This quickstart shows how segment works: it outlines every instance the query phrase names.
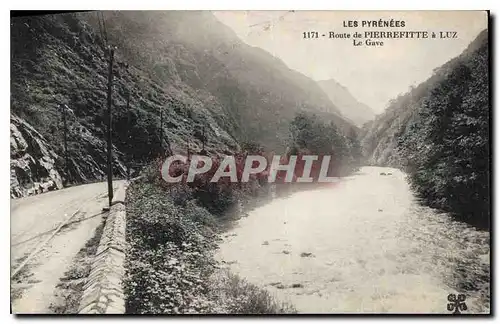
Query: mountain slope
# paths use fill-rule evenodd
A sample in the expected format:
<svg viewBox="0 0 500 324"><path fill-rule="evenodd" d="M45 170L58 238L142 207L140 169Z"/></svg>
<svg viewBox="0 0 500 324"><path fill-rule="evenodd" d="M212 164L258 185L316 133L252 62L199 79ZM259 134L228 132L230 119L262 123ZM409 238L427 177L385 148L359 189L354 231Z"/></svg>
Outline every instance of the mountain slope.
<svg viewBox="0 0 500 324"><path fill-rule="evenodd" d="M297 112L306 111L320 114L326 118L335 122L338 126L347 130L352 126L341 117L338 108L333 105L314 81L295 71L290 69L280 60L261 49L247 45L240 40L233 31L220 22L209 12L120 12L109 12L106 16L110 37L123 51L131 54L126 59L136 60L139 58L145 68L152 72L154 79L161 83L182 82L195 89L200 89L208 92L218 100L224 112L229 118L231 125L227 125L231 134L242 141L256 141L261 142L270 149L283 149L283 143L287 136L288 124ZM179 78L171 78L172 71L176 71Z"/></svg>
<svg viewBox="0 0 500 324"><path fill-rule="evenodd" d="M348 119L353 121L356 125L361 126L368 121L373 119L375 115L374 111L369 107L367 105L360 102L350 93L348 89L333 79L318 81L318 83L323 90L328 96L334 105L340 109L340 113Z"/></svg>
<svg viewBox="0 0 500 324"><path fill-rule="evenodd" d="M66 182L86 182L104 178L106 168L106 119L107 59L105 53L105 38L116 47L113 86L113 162L115 174L123 176L128 164L134 169L156 157L163 151L185 153L189 145L191 152L200 152L204 138L208 153L230 153L239 150L239 143L250 141L259 142L269 149L283 151L286 145L289 123L298 111L314 112L326 120L332 121L346 133L357 128L341 117L336 108L313 80L287 68L285 64L261 49L249 46L240 41L233 32L208 12L128 12L104 12L106 34L100 33L95 12L11 18L11 113L36 129L53 154L55 169ZM35 172L15 168L12 182L27 177L36 182L40 178ZM63 142L63 111L67 114L68 164L65 168ZM160 129L160 112L163 111L163 125ZM127 109L127 96L131 101Z"/></svg>
<svg viewBox="0 0 500 324"><path fill-rule="evenodd" d="M11 111L13 117L17 116L38 131L42 140L50 145L47 149L55 153L55 167L65 180L71 182L86 182L104 178L106 167L106 100L107 64L103 48L103 41L92 27L79 18L77 14L55 15L15 18L11 22ZM210 152L235 150L239 147L236 141L219 126L214 116L200 101L206 98L197 96L191 88L184 86L163 88L140 69L132 66L127 71L122 58L117 57L114 69L113 92L113 121L114 167L115 175L124 175L126 162L142 164L157 156L163 151L175 150L185 152L188 141L194 149L202 145L195 132L205 126L207 135L211 137L206 146ZM67 116L68 160L67 173L63 159L63 108ZM14 167L15 179L31 178L35 182L40 178L34 170L24 170ZM159 114L164 109L164 138L160 144ZM126 96L130 91L130 111L126 106ZM218 114L217 119L224 119L224 115Z"/></svg>
<svg viewBox="0 0 500 324"><path fill-rule="evenodd" d="M489 227L489 125L490 121L488 31L485 30L478 35L462 54L436 69L432 77L407 93L393 100L386 112L367 125L365 129L366 134L362 143L366 154L371 157L371 163L381 165L389 165L403 168L408 172L411 185L424 202L433 207L452 212L461 219L471 224L481 227Z"/></svg>

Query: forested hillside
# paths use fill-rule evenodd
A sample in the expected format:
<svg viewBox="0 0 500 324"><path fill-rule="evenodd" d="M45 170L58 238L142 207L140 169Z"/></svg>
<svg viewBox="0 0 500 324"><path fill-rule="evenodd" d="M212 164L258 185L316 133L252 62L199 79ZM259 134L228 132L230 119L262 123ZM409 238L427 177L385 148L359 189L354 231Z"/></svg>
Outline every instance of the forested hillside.
<svg viewBox="0 0 500 324"><path fill-rule="evenodd" d="M200 151L204 140L208 154L239 151L239 143L250 141L259 142L268 149L283 151L287 141L289 124L297 112L307 111L318 114L325 120L333 122L343 132L355 131L356 127L341 117L338 110L314 81L290 69L282 62L261 49L248 46L209 12L124 12L103 12L105 27L100 29L96 12L11 18L11 114L39 132L35 137L23 129L11 128L11 178L14 197L26 194L25 188L42 185L60 187L61 180L72 183L92 181L103 177L106 169L106 114L107 58L105 54L106 42L116 47L113 86L113 121L114 171L116 175L124 175L128 165L142 165L164 151L186 152L188 145L192 153ZM68 167L64 165L63 133L63 113L67 113ZM161 114L164 122L160 127Z"/></svg>
<svg viewBox="0 0 500 324"><path fill-rule="evenodd" d="M366 127L363 147L372 164L402 167L409 175L409 180L412 187L425 203L433 207L452 212L460 219L480 227L489 227L489 169L490 161L489 140L490 124L488 31L481 32L462 54L438 68L428 80L391 102L386 112L378 117Z"/></svg>

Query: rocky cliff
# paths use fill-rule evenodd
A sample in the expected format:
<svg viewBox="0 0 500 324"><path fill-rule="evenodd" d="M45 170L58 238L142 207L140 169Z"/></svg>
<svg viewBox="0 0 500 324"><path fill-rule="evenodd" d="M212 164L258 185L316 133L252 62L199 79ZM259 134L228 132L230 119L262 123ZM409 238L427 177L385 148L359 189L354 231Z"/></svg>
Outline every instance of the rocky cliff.
<svg viewBox="0 0 500 324"><path fill-rule="evenodd" d="M63 185L61 176L56 165L60 160L58 155L52 150L44 137L39 133L29 124L15 115L11 115L10 133L11 181L10 192L11 198L15 198L62 188Z"/></svg>

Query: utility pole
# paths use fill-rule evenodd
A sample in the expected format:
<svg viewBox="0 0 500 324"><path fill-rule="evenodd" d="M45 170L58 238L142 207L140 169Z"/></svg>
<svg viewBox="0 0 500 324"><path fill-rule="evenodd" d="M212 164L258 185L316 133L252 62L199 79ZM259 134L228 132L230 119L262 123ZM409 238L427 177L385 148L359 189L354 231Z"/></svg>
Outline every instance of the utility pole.
<svg viewBox="0 0 500 324"><path fill-rule="evenodd" d="M160 107L160 153L162 157L163 155L163 121L163 107Z"/></svg>
<svg viewBox="0 0 500 324"><path fill-rule="evenodd" d="M127 116L127 138L126 136L127 143L127 147L130 147L130 138L131 118L130 105L129 107L130 99L130 90L127 90L127 98L126 102ZM130 180L130 176L131 160L130 152L126 158L127 160L127 180Z"/></svg>
<svg viewBox="0 0 500 324"><path fill-rule="evenodd" d="M69 179L69 175L68 158L67 139L67 124L66 111L67 107L65 104L60 107L62 107L63 123L63 128L64 126L63 133L64 153L65 165L66 181L65 185L68 183Z"/></svg>
<svg viewBox="0 0 500 324"><path fill-rule="evenodd" d="M205 133L205 125L203 125L202 132L202 152L205 152L205 140L206 142Z"/></svg>
<svg viewBox="0 0 500 324"><path fill-rule="evenodd" d="M108 125L107 148L107 164L108 169L107 171L108 193L109 205L111 208L112 197L113 199L112 169L112 114L111 110L112 102L112 89L113 67L114 49L109 46L108 51L109 58L108 75L107 103L108 121L107 119Z"/></svg>

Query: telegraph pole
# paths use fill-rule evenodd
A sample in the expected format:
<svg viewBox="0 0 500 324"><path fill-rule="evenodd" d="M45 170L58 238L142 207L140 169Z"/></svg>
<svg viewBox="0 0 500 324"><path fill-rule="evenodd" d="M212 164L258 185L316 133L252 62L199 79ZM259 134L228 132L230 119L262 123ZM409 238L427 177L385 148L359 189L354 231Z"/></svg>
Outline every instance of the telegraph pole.
<svg viewBox="0 0 500 324"><path fill-rule="evenodd" d="M129 107L130 99L130 90L127 90L126 108L127 110L127 135L126 139L127 143L127 147L130 147L130 140L131 118L130 105ZM126 157L127 161L127 180L130 180L130 176L131 160L132 160L130 152Z"/></svg>
<svg viewBox="0 0 500 324"><path fill-rule="evenodd" d="M205 133L205 125L203 125L202 132L202 151L205 152L205 140L206 142Z"/></svg>
<svg viewBox="0 0 500 324"><path fill-rule="evenodd" d="M60 107L62 107L63 123L64 130L63 131L64 154L65 163L66 181L66 185L69 180L69 175L68 158L67 139L67 124L66 111L67 107L65 104Z"/></svg>
<svg viewBox="0 0 500 324"><path fill-rule="evenodd" d="M109 206L111 206L113 196L112 171L113 173L112 166L112 114L111 110L112 102L112 87L113 71L113 67L114 49L109 46L108 51L109 56L108 77L107 102L108 124L107 149L107 168L108 166L107 174L108 190L108 194Z"/></svg>
<svg viewBox="0 0 500 324"><path fill-rule="evenodd" d="M163 144L162 146L163 140L163 107L160 107L160 141L160 153L163 157Z"/></svg>

